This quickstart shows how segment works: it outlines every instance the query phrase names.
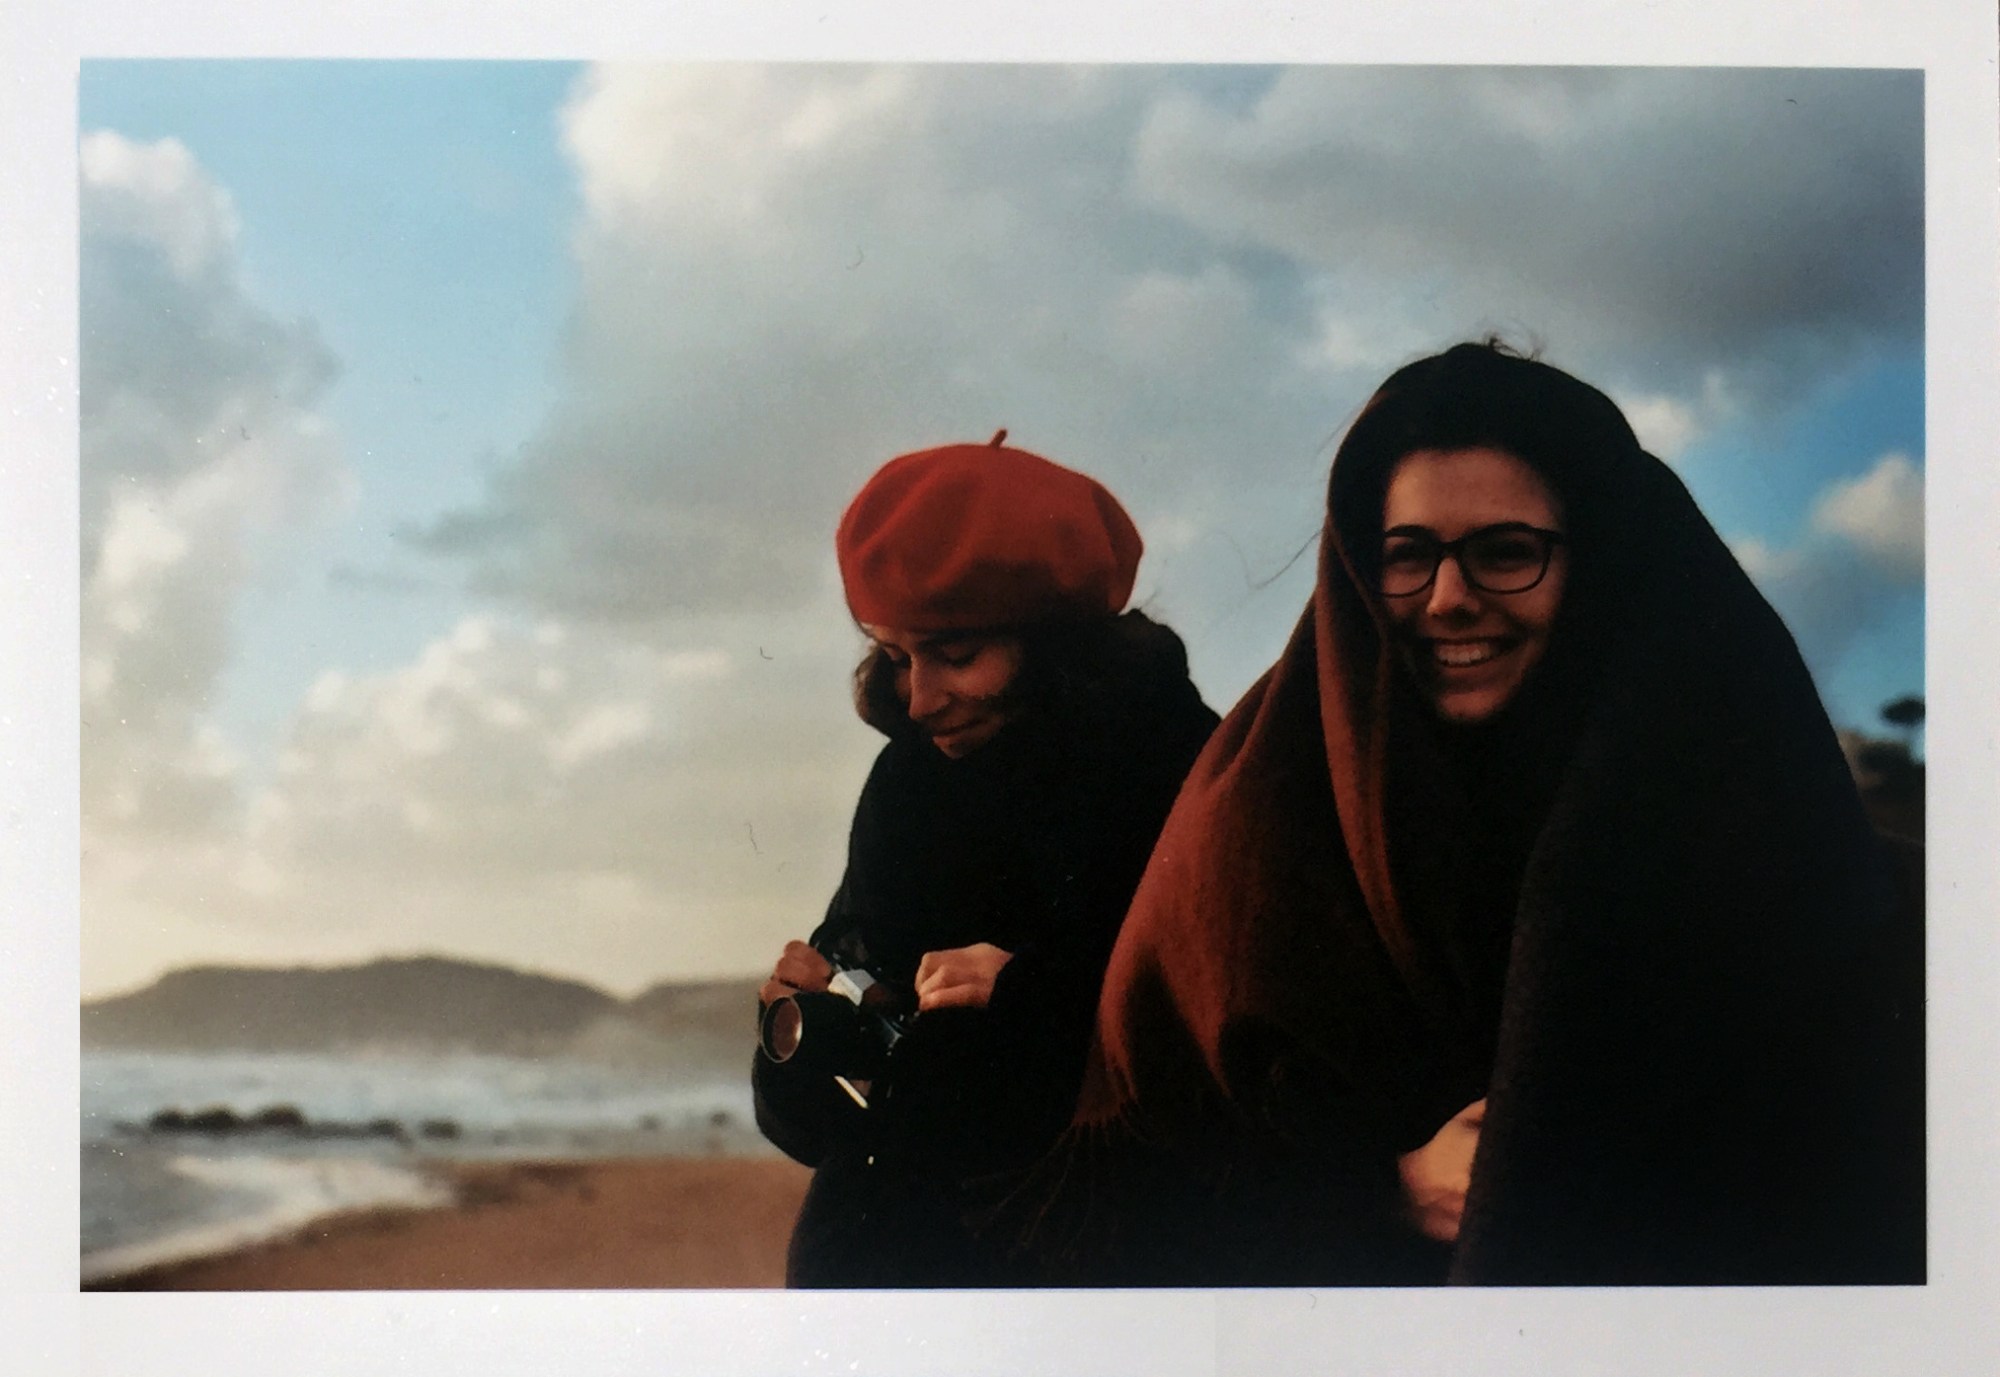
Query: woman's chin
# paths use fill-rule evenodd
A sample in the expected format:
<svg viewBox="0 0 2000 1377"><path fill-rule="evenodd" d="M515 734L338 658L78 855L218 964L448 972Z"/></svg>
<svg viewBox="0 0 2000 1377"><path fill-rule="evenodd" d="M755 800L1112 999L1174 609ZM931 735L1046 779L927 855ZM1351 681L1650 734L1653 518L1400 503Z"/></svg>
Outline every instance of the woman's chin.
<svg viewBox="0 0 2000 1377"><path fill-rule="evenodd" d="M977 724L945 733L933 734L931 740L935 748L949 758L958 759L965 757L989 742L999 730L998 725Z"/></svg>
<svg viewBox="0 0 2000 1377"><path fill-rule="evenodd" d="M1441 720L1456 725L1476 725L1490 720L1500 714L1512 700L1518 687L1517 680L1504 683L1485 684L1474 686L1433 686L1430 696L1434 710Z"/></svg>
<svg viewBox="0 0 2000 1377"><path fill-rule="evenodd" d="M1426 656L1413 665L1423 694L1440 720L1455 725L1477 725L1497 717L1513 702L1539 657L1517 648L1500 657L1471 667L1443 667Z"/></svg>

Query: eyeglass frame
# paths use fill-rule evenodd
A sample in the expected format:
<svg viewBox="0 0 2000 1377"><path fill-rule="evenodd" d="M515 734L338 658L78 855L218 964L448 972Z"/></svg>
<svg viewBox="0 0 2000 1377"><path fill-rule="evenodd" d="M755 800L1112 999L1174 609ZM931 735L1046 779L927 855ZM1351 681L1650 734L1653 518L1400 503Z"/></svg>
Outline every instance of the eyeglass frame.
<svg viewBox="0 0 2000 1377"><path fill-rule="evenodd" d="M1390 536L1408 532L1419 532L1435 543L1436 555L1430 575L1416 588L1392 593L1382 587L1382 569L1379 557L1375 571L1376 591L1384 598L1405 598L1419 596L1433 589L1445 558L1451 558L1458 566L1461 577L1469 588L1495 596L1508 596L1531 591L1545 581L1557 548L1569 542L1565 533L1520 522L1499 522L1470 531L1453 540L1440 541L1423 527L1397 527L1383 533L1385 543ZM1523 532L1536 535L1547 542L1541 569L1533 580L1518 588L1494 589L1479 582L1468 568L1462 556L1465 546L1478 538L1502 531Z"/></svg>

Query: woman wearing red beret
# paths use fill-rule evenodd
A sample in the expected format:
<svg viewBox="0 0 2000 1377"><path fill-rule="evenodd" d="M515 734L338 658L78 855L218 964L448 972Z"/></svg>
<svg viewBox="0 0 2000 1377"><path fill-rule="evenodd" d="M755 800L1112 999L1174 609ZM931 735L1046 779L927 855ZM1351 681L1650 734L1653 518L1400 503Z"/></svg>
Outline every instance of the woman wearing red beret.
<svg viewBox="0 0 2000 1377"><path fill-rule="evenodd" d="M1360 412L1333 462L1316 589L1284 654L1224 721L1185 783L1111 958L1076 1125L1014 1201L1034 1242L1082 1282L1195 1285L1908 1283L1924 1279L1921 896L1871 829L1813 684L1789 634L1668 467L1646 453L1605 394L1547 364L1469 343L1398 370Z"/></svg>
<svg viewBox="0 0 2000 1377"><path fill-rule="evenodd" d="M1188 678L1184 647L1171 631L1126 607L1142 549L1139 535L1118 501L1095 480L999 442L986 445L954 445L895 458L870 479L842 517L836 544L848 607L871 642L854 680L859 714L888 737L858 800L844 880L810 941L789 943L762 991L764 1032L753 1075L759 1126L784 1152L817 1169L790 1243L788 1284L801 1287L961 1287L1022 1282L963 1227L965 1182L1032 1163L1069 1119L1106 957L1180 780L1217 721Z"/></svg>

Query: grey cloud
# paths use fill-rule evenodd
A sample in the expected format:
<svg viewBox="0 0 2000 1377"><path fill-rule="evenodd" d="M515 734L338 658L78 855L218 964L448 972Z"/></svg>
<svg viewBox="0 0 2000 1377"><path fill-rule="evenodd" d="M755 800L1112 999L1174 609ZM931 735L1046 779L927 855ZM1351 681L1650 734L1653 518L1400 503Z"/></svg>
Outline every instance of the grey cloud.
<svg viewBox="0 0 2000 1377"><path fill-rule="evenodd" d="M80 193L80 409L84 564L90 566L114 495L169 485L313 406L336 378L339 365L311 322L280 320L249 297L238 278L230 222L218 220L228 201L182 151L172 181L128 175L125 163L113 163L93 179L88 159ZM162 224L197 227L204 251L190 254ZM96 148L121 146L138 158L178 145L135 146L101 131Z"/></svg>
<svg viewBox="0 0 2000 1377"><path fill-rule="evenodd" d="M326 578L329 586L359 593L393 597L402 597L435 591L438 587L437 578L394 567L369 567L341 562L328 567Z"/></svg>
<svg viewBox="0 0 2000 1377"><path fill-rule="evenodd" d="M100 131L84 140L81 214L82 786L87 827L185 836L221 821L237 803L234 757L207 722L213 694L232 651L235 598L258 565L261 544L306 520L339 492L344 473L313 404L332 380L334 363L311 325L281 323L248 296L238 275L229 200L179 143L140 144Z"/></svg>
<svg viewBox="0 0 2000 1377"><path fill-rule="evenodd" d="M1136 506L1174 507L1224 484L1230 464L1268 472L1310 459L1326 422L1325 375L1298 361L1311 325L1273 283L1270 254L1216 254L1204 236L1124 195L1133 136L1163 80L1155 70L947 68L611 72L583 91L569 119L584 177L600 209L578 239L584 289L565 356L569 386L551 419L480 503L415 534L420 547L466 559L478 585L553 612L634 622L700 609L800 606L824 593L832 530L842 503L875 465L903 450L1010 429L1016 442L1100 474ZM678 85L702 81L703 126L674 123ZM808 120L842 132L788 153L783 134Z"/></svg>
<svg viewBox="0 0 2000 1377"><path fill-rule="evenodd" d="M1416 287L1425 322L1446 335L1519 316L1546 335L1554 353L1621 379L1693 392L1705 368L1742 365L1753 351L1795 358L1748 383L1776 396L1823 351L1872 335L1911 339L1922 323L1922 78L1916 72L1459 69L1292 70L1248 112L1180 96L1162 101L1141 137L1137 183L1153 200L1230 241L1267 246L1322 270L1339 296L1385 274Z"/></svg>

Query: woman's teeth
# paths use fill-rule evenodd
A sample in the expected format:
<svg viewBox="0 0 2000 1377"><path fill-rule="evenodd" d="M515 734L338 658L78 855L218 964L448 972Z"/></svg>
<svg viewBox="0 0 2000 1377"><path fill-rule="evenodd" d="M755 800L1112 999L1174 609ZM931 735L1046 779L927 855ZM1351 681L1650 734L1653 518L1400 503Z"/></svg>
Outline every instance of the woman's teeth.
<svg viewBox="0 0 2000 1377"><path fill-rule="evenodd" d="M1505 642L1497 639L1483 639L1476 641L1450 642L1432 641L1431 646L1433 657L1439 664L1450 667L1468 667L1484 663L1499 656L1505 648Z"/></svg>

